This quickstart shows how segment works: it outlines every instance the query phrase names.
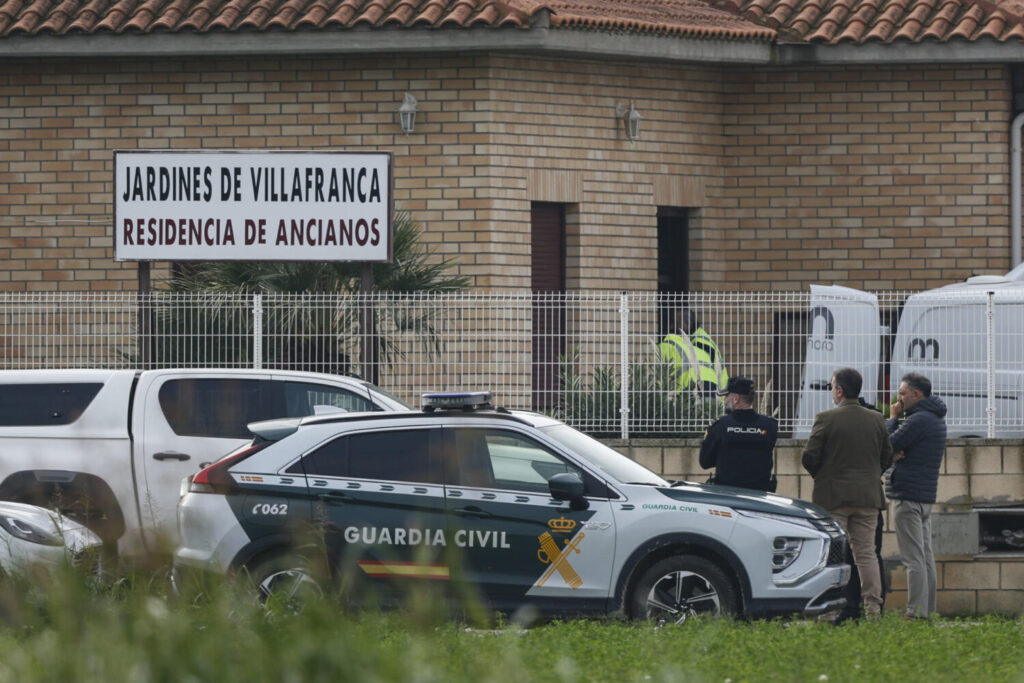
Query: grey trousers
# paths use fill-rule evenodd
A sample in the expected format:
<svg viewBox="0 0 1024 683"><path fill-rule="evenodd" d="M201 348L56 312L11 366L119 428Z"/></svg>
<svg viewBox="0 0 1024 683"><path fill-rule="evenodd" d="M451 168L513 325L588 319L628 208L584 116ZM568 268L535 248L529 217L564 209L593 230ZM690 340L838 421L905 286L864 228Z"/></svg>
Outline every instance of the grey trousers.
<svg viewBox="0 0 1024 683"><path fill-rule="evenodd" d="M930 504L896 499L894 507L894 522L901 559L907 571L908 596L906 614L916 617L926 617L936 612L937 588L935 563L931 543Z"/></svg>

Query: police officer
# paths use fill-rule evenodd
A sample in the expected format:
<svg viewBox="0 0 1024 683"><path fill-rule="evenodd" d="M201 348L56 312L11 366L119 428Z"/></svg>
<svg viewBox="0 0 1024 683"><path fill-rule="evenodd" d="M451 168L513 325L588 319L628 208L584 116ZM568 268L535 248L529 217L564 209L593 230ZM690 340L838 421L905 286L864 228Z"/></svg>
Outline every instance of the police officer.
<svg viewBox="0 0 1024 683"><path fill-rule="evenodd" d="M699 458L700 466L705 469L716 468L714 483L724 485L774 492L777 484L773 475L773 450L777 439L778 425L774 418L758 414L753 408L756 397L753 382L746 377L738 376L729 379L725 390L717 393L725 396L725 414L709 427L702 443Z"/></svg>

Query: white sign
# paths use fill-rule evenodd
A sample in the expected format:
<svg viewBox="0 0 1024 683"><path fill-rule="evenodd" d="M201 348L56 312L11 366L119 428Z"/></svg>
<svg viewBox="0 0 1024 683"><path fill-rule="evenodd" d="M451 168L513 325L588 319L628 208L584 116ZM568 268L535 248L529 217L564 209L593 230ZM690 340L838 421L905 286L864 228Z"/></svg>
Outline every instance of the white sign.
<svg viewBox="0 0 1024 683"><path fill-rule="evenodd" d="M230 151L122 151L115 151L115 256L116 260L167 261L212 260L328 261L390 261L392 244L392 153Z"/></svg>

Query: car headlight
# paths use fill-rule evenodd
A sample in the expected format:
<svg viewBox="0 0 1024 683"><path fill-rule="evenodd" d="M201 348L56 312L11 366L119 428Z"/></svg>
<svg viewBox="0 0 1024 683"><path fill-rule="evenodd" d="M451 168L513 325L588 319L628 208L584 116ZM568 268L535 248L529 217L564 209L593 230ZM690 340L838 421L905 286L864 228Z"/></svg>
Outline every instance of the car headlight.
<svg viewBox="0 0 1024 683"><path fill-rule="evenodd" d="M800 553L803 545L804 539L798 538L780 537L773 539L772 562L772 569L773 573L777 573L781 572L790 566L796 560Z"/></svg>
<svg viewBox="0 0 1024 683"><path fill-rule="evenodd" d="M819 571L826 565L826 554L832 540L822 536L831 536L830 530L823 527L822 521L808 518L760 511L738 510L744 516L785 523L788 527L781 529L776 526L772 531L770 560L773 584L781 586L792 585ZM843 533L836 524L836 533Z"/></svg>
<svg viewBox="0 0 1024 683"><path fill-rule="evenodd" d="M22 540L43 545L54 546L58 546L63 545L63 540L56 535L41 528L20 518L8 515L0 515L0 526L11 535Z"/></svg>

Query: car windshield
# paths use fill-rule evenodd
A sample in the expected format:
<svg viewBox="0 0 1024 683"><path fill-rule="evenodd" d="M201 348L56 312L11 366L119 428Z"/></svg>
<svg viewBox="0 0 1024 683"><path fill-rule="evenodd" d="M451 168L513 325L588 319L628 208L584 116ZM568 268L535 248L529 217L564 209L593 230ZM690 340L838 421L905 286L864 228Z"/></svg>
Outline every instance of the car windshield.
<svg viewBox="0 0 1024 683"><path fill-rule="evenodd" d="M380 395L409 410L413 410L412 406L396 396L387 391L384 390L378 386L368 382L363 385L373 392Z"/></svg>
<svg viewBox="0 0 1024 683"><path fill-rule="evenodd" d="M563 424L558 424L541 428L544 433L616 480L621 483L650 485L655 486L669 486L668 482L646 468L593 438Z"/></svg>

